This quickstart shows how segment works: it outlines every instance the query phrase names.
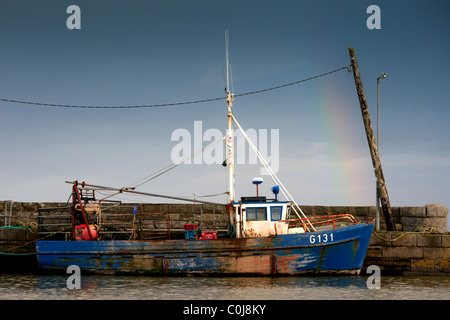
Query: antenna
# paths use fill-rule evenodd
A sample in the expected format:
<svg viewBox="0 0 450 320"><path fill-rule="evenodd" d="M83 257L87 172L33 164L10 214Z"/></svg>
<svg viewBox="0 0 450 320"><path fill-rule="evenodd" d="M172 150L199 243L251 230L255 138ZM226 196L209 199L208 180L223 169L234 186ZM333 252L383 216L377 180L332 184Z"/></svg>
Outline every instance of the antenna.
<svg viewBox="0 0 450 320"><path fill-rule="evenodd" d="M225 92L226 94L227 90L226 86L227 86L226 82L225 73L225 69L223 68L222 72L223 70L223 81Z"/></svg>
<svg viewBox="0 0 450 320"><path fill-rule="evenodd" d="M229 67L230 69L230 73L231 89L231 93L234 97L234 86L232 72L232 68L230 63Z"/></svg>
<svg viewBox="0 0 450 320"><path fill-rule="evenodd" d="M228 27L225 31L225 37L226 55L226 74L227 78L226 83L226 91L229 91L229 86L230 72L229 67L230 69L229 60L229 30Z"/></svg>
<svg viewBox="0 0 450 320"><path fill-rule="evenodd" d="M229 175L229 184L230 202L233 202L235 198L235 191L234 162L234 145L232 117L232 106L233 96L230 92L229 88L230 82L230 75L229 52L229 29L227 28L225 32L226 59L226 69L227 79L225 91L227 95L228 127L228 136L226 141L227 159Z"/></svg>

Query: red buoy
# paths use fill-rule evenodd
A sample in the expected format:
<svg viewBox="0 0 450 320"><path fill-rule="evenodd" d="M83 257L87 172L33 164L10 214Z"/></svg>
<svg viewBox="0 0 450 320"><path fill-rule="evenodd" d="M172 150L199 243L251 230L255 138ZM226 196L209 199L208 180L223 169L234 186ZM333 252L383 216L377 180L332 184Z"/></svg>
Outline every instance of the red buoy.
<svg viewBox="0 0 450 320"><path fill-rule="evenodd" d="M90 225L89 228L92 238L92 240L95 240L97 237L97 229L92 225ZM83 239L87 241L91 240L89 234L89 232L87 228L85 228L82 233L82 235Z"/></svg>

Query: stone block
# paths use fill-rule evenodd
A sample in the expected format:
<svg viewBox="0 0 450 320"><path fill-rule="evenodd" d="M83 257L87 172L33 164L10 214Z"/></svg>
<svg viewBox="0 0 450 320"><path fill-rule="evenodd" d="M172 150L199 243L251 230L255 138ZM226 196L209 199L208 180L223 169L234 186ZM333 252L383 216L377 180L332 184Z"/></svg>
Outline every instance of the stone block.
<svg viewBox="0 0 450 320"><path fill-rule="evenodd" d="M139 213L141 209L139 205L137 204L128 204L126 205L122 205L121 208L121 213L124 214L133 214L133 213L135 209L134 209L136 206L136 212Z"/></svg>
<svg viewBox="0 0 450 320"><path fill-rule="evenodd" d="M19 212L15 214L13 214L11 221L11 225L14 225L19 222L23 224L24 224L35 221L32 216L36 213L30 212ZM37 216L36 217L37 219Z"/></svg>
<svg viewBox="0 0 450 320"><path fill-rule="evenodd" d="M446 206L438 204L428 204L425 206L426 212L426 216L429 217L444 217L446 218L448 214L448 209Z"/></svg>
<svg viewBox="0 0 450 320"><path fill-rule="evenodd" d="M153 222L148 225L150 228L151 229L160 229L164 230L168 229L168 223L165 221L151 221Z"/></svg>
<svg viewBox="0 0 450 320"><path fill-rule="evenodd" d="M442 236L441 234L442 240L442 247L449 248L450 246L450 234L443 234Z"/></svg>
<svg viewBox="0 0 450 320"><path fill-rule="evenodd" d="M167 214L157 213L146 213L145 215L143 214L141 215L137 214L137 218L139 218L143 221L157 221L159 222L164 221L168 221L169 219L168 215ZM177 220L178 219L174 216L178 216L179 215L174 215L173 220ZM171 219L172 221L172 216ZM131 217L130 218L131 220Z"/></svg>
<svg viewBox="0 0 450 320"><path fill-rule="evenodd" d="M395 221L399 221L399 220L401 216L401 207L391 207L391 209L392 215Z"/></svg>
<svg viewBox="0 0 450 320"><path fill-rule="evenodd" d="M377 234L373 234L371 237L369 244L369 246L390 246L391 244L390 239L391 239L389 234L386 234L381 232L377 232Z"/></svg>
<svg viewBox="0 0 450 320"><path fill-rule="evenodd" d="M109 204L102 204L102 209L101 207L102 214L117 214L121 212L120 206L112 206Z"/></svg>
<svg viewBox="0 0 450 320"><path fill-rule="evenodd" d="M22 205L22 211L25 212L37 212L37 209L38 207L36 203L27 202L23 202Z"/></svg>
<svg viewBox="0 0 450 320"><path fill-rule="evenodd" d="M338 214L336 209L335 208L337 207L319 206L303 206L305 207L301 207L303 212L308 216L326 216L332 214ZM295 213L291 212L291 216L293 213L295 216Z"/></svg>
<svg viewBox="0 0 450 320"><path fill-rule="evenodd" d="M203 223L208 222L212 222L213 220L213 215L211 214L207 214L203 213L200 217L200 215L198 216L199 220L201 220Z"/></svg>
<svg viewBox="0 0 450 320"><path fill-rule="evenodd" d="M435 272L441 272L450 273L450 261L447 257L447 259L435 259Z"/></svg>
<svg viewBox="0 0 450 320"><path fill-rule="evenodd" d="M222 206L221 204L220 206L216 206L215 213L218 214L227 214L228 212L228 211L224 205Z"/></svg>
<svg viewBox="0 0 450 320"><path fill-rule="evenodd" d="M428 229L432 231L430 232L437 233L443 233L447 232L447 218L445 217L431 217L429 218L424 218L423 221L423 225L424 229Z"/></svg>
<svg viewBox="0 0 450 320"><path fill-rule="evenodd" d="M421 247L441 247L442 243L442 237L441 235L431 234L417 234L417 245Z"/></svg>
<svg viewBox="0 0 450 320"><path fill-rule="evenodd" d="M383 256L383 247L381 246L369 246L367 250L366 257L371 258L375 258L373 257L380 258Z"/></svg>
<svg viewBox="0 0 450 320"><path fill-rule="evenodd" d="M355 212L351 213L351 214L355 216L359 216L367 220L370 220L375 218L376 214L376 207L374 206L367 206L365 207L353 207L351 208L355 208Z"/></svg>
<svg viewBox="0 0 450 320"><path fill-rule="evenodd" d="M383 258L392 259L398 259L417 258L423 258L423 248L415 247L385 247L383 251Z"/></svg>
<svg viewBox="0 0 450 320"><path fill-rule="evenodd" d="M225 205L204 204L203 205L202 203L203 210L204 212L213 214L225 214L226 210Z"/></svg>
<svg viewBox="0 0 450 320"><path fill-rule="evenodd" d="M56 208L69 206L73 205L72 204L71 200L68 204L64 203L56 202L58 203L53 202L39 203L36 204L37 207L42 208Z"/></svg>
<svg viewBox="0 0 450 320"><path fill-rule="evenodd" d="M184 230L184 224L188 223L186 222L188 221L171 221L171 229L179 229Z"/></svg>
<svg viewBox="0 0 450 320"><path fill-rule="evenodd" d="M161 204L144 204L142 208L143 213L144 212L151 213L162 213L166 212L165 208L164 208L165 206Z"/></svg>
<svg viewBox="0 0 450 320"><path fill-rule="evenodd" d="M355 217L359 217L361 219L368 219L371 213L370 211L370 207L361 207L351 206L347 207L342 206L338 207L331 207L335 210L335 214L350 214Z"/></svg>
<svg viewBox="0 0 450 320"><path fill-rule="evenodd" d="M14 213L21 212L22 210L22 204L24 203L20 202L13 202L12 207L12 211L14 216ZM8 211L9 213L10 204L8 204L7 209L8 207Z"/></svg>
<svg viewBox="0 0 450 320"><path fill-rule="evenodd" d="M423 217L402 216L400 220L401 223L403 227L402 230L408 232L418 231L422 231L423 229Z"/></svg>
<svg viewBox="0 0 450 320"><path fill-rule="evenodd" d="M180 220L180 214L175 214L171 213L170 215L169 213L169 217L170 221L176 221ZM167 215L166 214L162 214L163 217L164 215L167 219Z"/></svg>
<svg viewBox="0 0 450 320"><path fill-rule="evenodd" d="M187 211L186 206L187 205L181 204L170 204L169 209L170 213L187 213L191 214L191 211Z"/></svg>
<svg viewBox="0 0 450 320"><path fill-rule="evenodd" d="M200 224L201 221L204 221L204 216L199 214L194 214L194 215L190 213L189 215L186 215L195 221L193 222L196 223Z"/></svg>
<svg viewBox="0 0 450 320"><path fill-rule="evenodd" d="M37 201L36 206L38 209L43 208L45 207L45 203L39 202L38 203ZM71 202L67 203L67 206L70 206L71 204Z"/></svg>
<svg viewBox="0 0 450 320"><path fill-rule="evenodd" d="M401 207L400 213L401 217L424 217L426 216L426 212L425 207Z"/></svg>
<svg viewBox="0 0 450 320"><path fill-rule="evenodd" d="M450 248L444 248L428 247L424 247L423 250L424 258L439 259L448 258L450 255Z"/></svg>
<svg viewBox="0 0 450 320"><path fill-rule="evenodd" d="M393 274L400 275L411 270L411 259L398 259L400 258L390 259L373 257L373 258L366 257L364 264L366 266L371 265L375 265L379 266L381 270L383 275Z"/></svg>
<svg viewBox="0 0 450 320"><path fill-rule="evenodd" d="M187 212L190 212L194 214L203 214L205 213L203 209L203 206L201 205L195 205L191 206L193 205L187 207Z"/></svg>
<svg viewBox="0 0 450 320"><path fill-rule="evenodd" d="M433 273L435 270L435 260L433 259L411 259L411 272L420 273Z"/></svg>
<svg viewBox="0 0 450 320"><path fill-rule="evenodd" d="M417 244L417 236L416 234L406 233L394 233L392 234L391 235L391 245L396 247L400 246L405 247L415 247Z"/></svg>

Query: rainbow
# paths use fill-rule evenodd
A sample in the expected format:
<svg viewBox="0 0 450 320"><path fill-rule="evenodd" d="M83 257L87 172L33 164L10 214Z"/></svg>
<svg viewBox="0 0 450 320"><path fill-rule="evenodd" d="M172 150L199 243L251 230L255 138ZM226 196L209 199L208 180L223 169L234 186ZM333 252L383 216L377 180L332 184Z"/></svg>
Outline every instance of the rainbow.
<svg viewBox="0 0 450 320"><path fill-rule="evenodd" d="M315 98L315 119L321 130L322 138L327 148L326 158L330 160L329 172L331 184L330 188L336 193L334 198L330 200L336 205L371 205L375 198L375 182L363 126L356 98L348 94L349 88L347 81L332 80L328 82L333 85L316 85L313 94ZM364 147L367 151L366 155L362 152ZM373 180L373 188L371 183Z"/></svg>

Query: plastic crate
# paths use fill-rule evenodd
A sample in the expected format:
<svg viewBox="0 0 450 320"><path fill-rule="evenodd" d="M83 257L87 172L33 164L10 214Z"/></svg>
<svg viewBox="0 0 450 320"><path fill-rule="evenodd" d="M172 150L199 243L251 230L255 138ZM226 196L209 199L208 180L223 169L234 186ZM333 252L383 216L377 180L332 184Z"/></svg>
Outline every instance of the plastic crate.
<svg viewBox="0 0 450 320"><path fill-rule="evenodd" d="M209 240L213 239L217 239L217 232L215 231L205 231L207 232L202 232L201 237L199 239Z"/></svg>
<svg viewBox="0 0 450 320"><path fill-rule="evenodd" d="M197 230L197 224L184 224L184 229L187 230Z"/></svg>
<svg viewBox="0 0 450 320"><path fill-rule="evenodd" d="M185 239L195 239L196 234L196 230L185 230Z"/></svg>

